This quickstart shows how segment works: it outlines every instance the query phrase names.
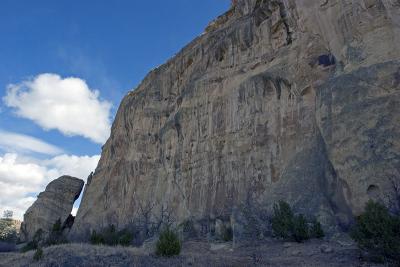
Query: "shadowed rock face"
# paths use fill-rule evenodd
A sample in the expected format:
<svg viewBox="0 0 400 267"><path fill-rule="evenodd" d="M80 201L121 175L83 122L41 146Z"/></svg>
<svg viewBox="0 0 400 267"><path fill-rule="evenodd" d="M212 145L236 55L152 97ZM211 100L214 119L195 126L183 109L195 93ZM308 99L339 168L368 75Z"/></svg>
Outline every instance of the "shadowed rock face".
<svg viewBox="0 0 400 267"><path fill-rule="evenodd" d="M270 207L278 200L286 200L298 211L317 216L325 226L346 225L352 216L361 212L366 201L372 197L383 201L394 208L395 191L393 185L400 181L400 32L400 2L392 0L280 0L236 0L229 11L211 23L204 34L197 38L164 65L152 71L136 89L125 96L113 124L111 136L104 146L101 159L94 175L88 184L72 232L73 239L86 235L91 230L111 224L123 227L140 216L140 206L153 206L156 214L163 206L169 208L178 222L191 218L198 220L205 218L232 218L232 212L249 198L263 207Z"/></svg>
<svg viewBox="0 0 400 267"><path fill-rule="evenodd" d="M24 215L24 220L21 226L21 239L24 241L30 241L38 230L42 229L45 235L50 232L55 222L60 218L62 225L66 221L72 210L73 204L80 194L84 185L84 181L80 179L68 176L63 176L56 179L47 185L45 191L40 193L37 200L33 204L26 212Z"/></svg>

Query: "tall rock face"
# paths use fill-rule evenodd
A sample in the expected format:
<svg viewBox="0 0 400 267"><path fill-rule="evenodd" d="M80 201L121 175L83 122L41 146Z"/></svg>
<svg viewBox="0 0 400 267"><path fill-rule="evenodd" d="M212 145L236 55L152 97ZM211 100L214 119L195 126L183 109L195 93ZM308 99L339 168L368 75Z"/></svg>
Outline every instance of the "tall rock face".
<svg viewBox="0 0 400 267"><path fill-rule="evenodd" d="M400 0L236 0L229 11L211 23L206 31L165 64L149 73L139 87L126 95L120 106L113 125L111 136L103 148L101 159L93 177L88 183L72 232L74 238L87 235L90 230L112 224L123 227L137 218L143 206L151 206L156 211L167 206L179 223L190 217L195 220L232 217L233 212L249 199L265 207L270 207L281 198L292 204L297 211L317 216L324 225L345 225L362 210L366 201L371 198L378 199L395 208L396 187L400 179Z"/></svg>
<svg viewBox="0 0 400 267"><path fill-rule="evenodd" d="M40 228L43 232L44 238L52 229L58 219L63 224L66 222L71 213L75 201L79 196L83 188L84 181L80 179L68 176L62 176L49 183L44 191L39 194L37 199L27 211L24 215L24 220L21 226L20 236L23 241L31 241Z"/></svg>

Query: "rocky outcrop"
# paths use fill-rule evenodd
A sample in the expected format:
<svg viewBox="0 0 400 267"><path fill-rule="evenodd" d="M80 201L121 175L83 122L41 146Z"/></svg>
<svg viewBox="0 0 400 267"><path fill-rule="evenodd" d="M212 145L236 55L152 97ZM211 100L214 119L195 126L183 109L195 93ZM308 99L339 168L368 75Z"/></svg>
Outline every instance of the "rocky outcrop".
<svg viewBox="0 0 400 267"><path fill-rule="evenodd" d="M30 241L38 230L42 229L44 236L50 232L56 221L60 219L61 223L64 224L70 216L73 204L80 194L84 185L84 181L80 179L68 176L62 176L49 183L44 191L39 194L37 199L24 215L24 220L21 226L21 239L24 241Z"/></svg>
<svg viewBox="0 0 400 267"><path fill-rule="evenodd" d="M326 226L347 225L353 216L361 212L366 201L371 198L378 199L395 209L396 187L400 180L400 1L391 0L236 0L229 11L210 24L206 31L165 64L151 72L135 90L127 94L121 104L113 124L111 136L103 148L101 159L92 179L88 183L72 232L73 238L87 235L90 230L112 224L123 227L138 218L144 206L153 208L155 214L168 207L178 223L190 218L196 221L220 220L233 222L246 219L240 209L245 203L268 208L281 199L288 201L297 211L316 216Z"/></svg>

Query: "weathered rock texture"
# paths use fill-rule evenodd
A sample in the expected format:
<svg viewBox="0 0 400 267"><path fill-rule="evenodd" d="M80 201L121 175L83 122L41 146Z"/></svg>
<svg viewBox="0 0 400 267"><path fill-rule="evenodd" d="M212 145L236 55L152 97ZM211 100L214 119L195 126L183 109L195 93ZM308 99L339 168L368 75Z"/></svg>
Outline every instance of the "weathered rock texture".
<svg viewBox="0 0 400 267"><path fill-rule="evenodd" d="M393 184L398 183L400 176L400 0L235 0L231 9L208 26L205 33L196 39L165 64L151 72L138 87L123 99L113 125L111 136L103 148L102 156L93 178L89 181L73 229L73 237L112 223L122 228L140 215L140 206L155 205L154 210L168 206L177 220L213 218L230 218L234 210L249 199L267 208L280 199L288 201L299 211L318 216L324 225L347 224L353 215L359 213L369 198L381 199L394 208L395 190Z"/></svg>
<svg viewBox="0 0 400 267"><path fill-rule="evenodd" d="M40 193L37 200L33 204L26 212L24 215L24 220L21 226L21 239L24 241L30 241L39 229L43 230L44 237L51 231L53 226L58 219L60 219L63 225L71 213L72 208L75 201L79 196L82 190L84 183L84 181L80 179L68 176L63 176L56 179L47 185L45 191Z"/></svg>

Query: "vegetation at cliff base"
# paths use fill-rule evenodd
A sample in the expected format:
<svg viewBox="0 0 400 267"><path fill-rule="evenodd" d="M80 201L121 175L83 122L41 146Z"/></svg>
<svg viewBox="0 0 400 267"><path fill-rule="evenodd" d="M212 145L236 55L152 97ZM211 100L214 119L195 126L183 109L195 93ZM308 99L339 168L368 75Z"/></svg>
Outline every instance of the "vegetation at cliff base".
<svg viewBox="0 0 400 267"><path fill-rule="evenodd" d="M94 231L93 230L90 238L90 242L93 244L99 245L100 244L112 246L120 245L125 246L129 246L131 243L133 239L133 234L129 231L126 229L122 229L124 230L117 231L114 225L111 225L107 227L99 231L99 232Z"/></svg>
<svg viewBox="0 0 400 267"><path fill-rule="evenodd" d="M36 252L35 252L33 257L34 261L41 261L39 260L43 259L43 252L42 248L38 247L40 248L37 248Z"/></svg>
<svg viewBox="0 0 400 267"><path fill-rule="evenodd" d="M68 241L66 237L65 237L63 233L64 227L62 226L61 219L58 219L53 225L50 233L46 234L42 229L38 229L35 234L32 240L29 242L23 247L22 246L21 252L26 252L28 251L37 249L43 246L47 246L63 244L68 243Z"/></svg>
<svg viewBox="0 0 400 267"><path fill-rule="evenodd" d="M325 235L325 234L320 223L316 220L314 219L311 223L310 234L312 237L319 238L319 239L324 237Z"/></svg>
<svg viewBox="0 0 400 267"><path fill-rule="evenodd" d="M272 228L275 235L282 238L286 239L290 237L292 233L293 225L293 221L294 215L288 203L284 202L285 201L280 201L279 203L274 205L274 214L272 220Z"/></svg>
<svg viewBox="0 0 400 267"><path fill-rule="evenodd" d="M233 232L231 227L225 227L223 230L222 240L226 242L232 241L233 237Z"/></svg>
<svg viewBox="0 0 400 267"><path fill-rule="evenodd" d="M23 248L22 246L21 252L26 252L32 250L38 249L43 243L44 235L44 233L42 229L38 229L35 234L32 240L33 241L28 242Z"/></svg>
<svg viewBox="0 0 400 267"><path fill-rule="evenodd" d="M47 239L45 243L47 244L45 245L55 245L60 244L67 243L67 240L63 234L63 228L61 223L61 219L58 219L54 224L48 238Z"/></svg>
<svg viewBox="0 0 400 267"><path fill-rule="evenodd" d="M275 236L279 238L291 240L298 242L302 242L311 238L323 238L325 234L324 233L321 224L314 219L310 223L303 214L295 215L292 210L289 204L283 201L281 201L274 205L274 213L272 219L272 229Z"/></svg>
<svg viewBox="0 0 400 267"><path fill-rule="evenodd" d="M366 206L364 213L357 217L356 224L352 230L351 233L352 238L357 242L358 246L368 254L367 258L372 261L377 262L393 262L400 265L400 217L390 214L388 209L383 205L377 202L369 201Z"/></svg>
<svg viewBox="0 0 400 267"><path fill-rule="evenodd" d="M179 239L177 234L173 231L168 228L166 229L160 233L159 239L156 245L156 254L159 256L170 257L175 255L179 255L181 250L181 243Z"/></svg>
<svg viewBox="0 0 400 267"><path fill-rule="evenodd" d="M302 242L302 241L310 239L310 232L308 224L304 215L300 214L295 216L294 215L292 222L292 235L293 239L297 242Z"/></svg>

